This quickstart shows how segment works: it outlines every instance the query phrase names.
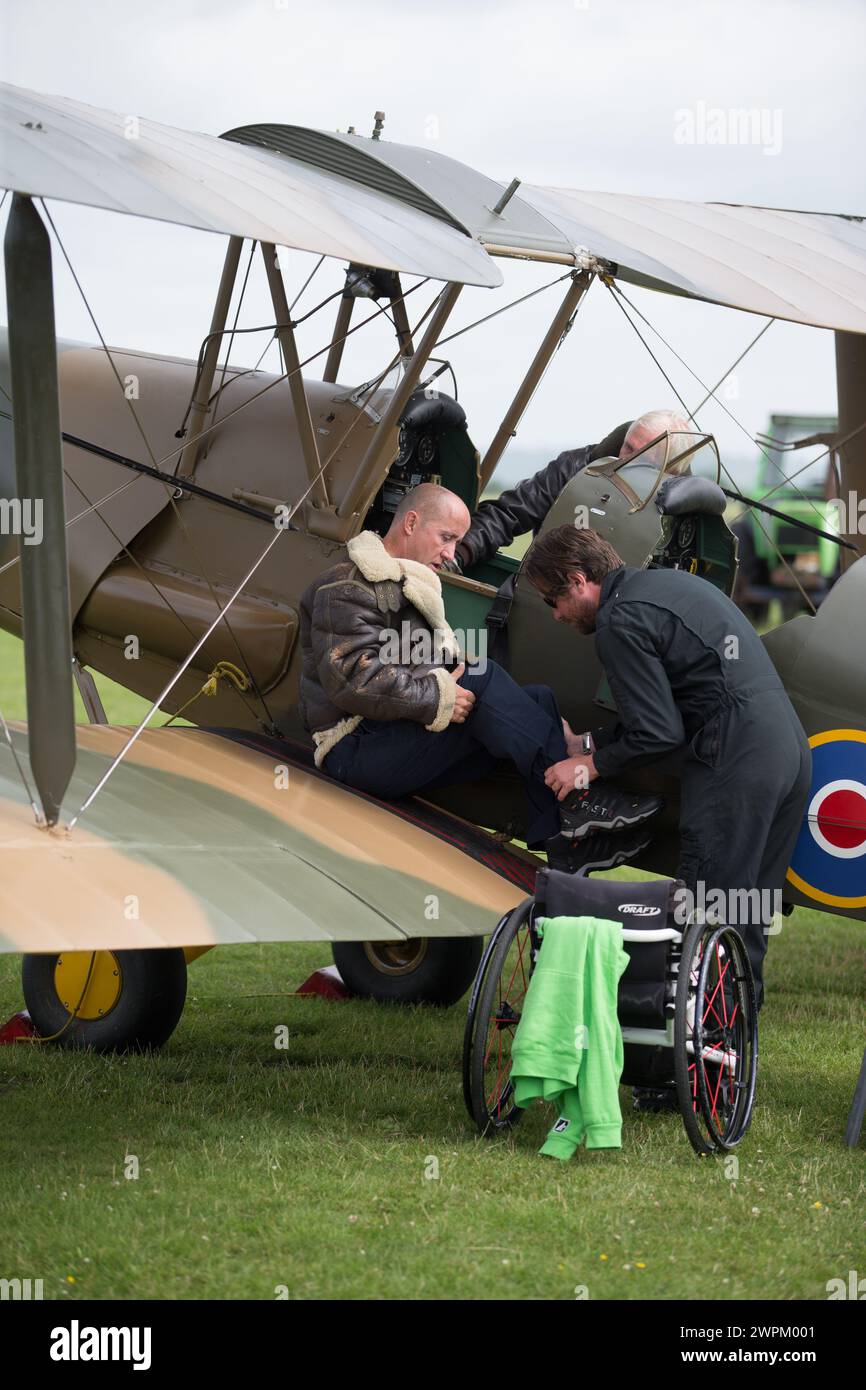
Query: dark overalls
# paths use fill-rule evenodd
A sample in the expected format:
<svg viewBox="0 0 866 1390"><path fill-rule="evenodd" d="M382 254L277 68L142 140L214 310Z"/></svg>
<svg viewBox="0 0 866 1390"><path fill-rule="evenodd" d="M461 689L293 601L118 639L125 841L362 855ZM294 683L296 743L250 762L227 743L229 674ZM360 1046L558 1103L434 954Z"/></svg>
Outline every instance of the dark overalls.
<svg viewBox="0 0 866 1390"><path fill-rule="evenodd" d="M743 935L755 975L759 1005L763 997L762 967L768 941L764 905L781 889L801 825L811 779L811 753L804 731L762 642L747 619L719 589L699 577L668 569L645 570L622 566L603 580L597 619L596 646L621 718L594 756L599 775L609 778L682 749L679 877L685 881L699 903L720 888L735 906L749 905L748 920L733 921ZM762 912L755 914L758 895L744 896L751 889L761 890Z"/></svg>

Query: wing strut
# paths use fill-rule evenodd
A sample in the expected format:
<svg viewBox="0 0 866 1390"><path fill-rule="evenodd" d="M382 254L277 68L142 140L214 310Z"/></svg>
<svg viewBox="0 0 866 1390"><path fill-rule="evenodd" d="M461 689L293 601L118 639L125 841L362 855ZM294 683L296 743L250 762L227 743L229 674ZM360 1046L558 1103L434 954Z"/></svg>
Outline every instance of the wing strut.
<svg viewBox="0 0 866 1390"><path fill-rule="evenodd" d="M349 330L355 302L354 298L344 293L341 298L328 356L322 380L329 383L336 383L342 359L346 336Z"/></svg>
<svg viewBox="0 0 866 1390"><path fill-rule="evenodd" d="M229 238L209 335L195 386L186 428L186 443L175 464L175 473L194 475L203 444L202 429L210 407L210 395L222 341L221 335L225 327L238 270L244 238L233 236Z"/></svg>
<svg viewBox="0 0 866 1390"><path fill-rule="evenodd" d="M516 432L517 426L548 365L566 333L592 278L592 274L586 271L575 271L562 302L529 367L481 464L479 497L487 485L507 445Z"/></svg>
<svg viewBox="0 0 866 1390"><path fill-rule="evenodd" d="M275 334L282 349L295 418L310 486L310 507L328 510L330 506L325 475L319 454L317 438L304 383L294 330L275 244L260 243L263 260L276 318Z"/></svg>
<svg viewBox="0 0 866 1390"><path fill-rule="evenodd" d="M838 408L838 436L842 442L839 450L840 466L840 495L850 507L851 502L863 497L866 490L866 431L862 430L864 385L866 385L866 335L837 331L835 335L836 365ZM847 516L847 529L862 555L866 553L862 514Z"/></svg>
<svg viewBox="0 0 866 1390"><path fill-rule="evenodd" d="M424 335L411 358L407 359L404 375L394 391L361 462L358 466L336 511L341 521L352 520L371 477L381 481L379 474L388 448L393 446L394 434L398 427L400 418L412 392L416 389L421 373L441 334L462 287L450 281L433 302L431 318ZM393 361L399 361L399 352Z"/></svg>
<svg viewBox="0 0 866 1390"><path fill-rule="evenodd" d="M75 748L72 653L51 254L48 232L29 195L14 193L4 244L16 477L20 507L31 507L36 518L41 511L41 543L29 544L21 536L20 560L30 763L47 825L57 824L61 805L75 765Z"/></svg>

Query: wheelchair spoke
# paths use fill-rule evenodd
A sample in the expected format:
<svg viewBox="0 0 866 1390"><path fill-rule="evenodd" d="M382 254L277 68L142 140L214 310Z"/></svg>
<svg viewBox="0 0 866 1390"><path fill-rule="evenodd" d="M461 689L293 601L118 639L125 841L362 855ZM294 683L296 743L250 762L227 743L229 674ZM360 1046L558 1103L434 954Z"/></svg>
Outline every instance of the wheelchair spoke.
<svg viewBox="0 0 866 1390"><path fill-rule="evenodd" d="M727 1022L727 1018L720 1018L715 1007L716 996L723 984L730 962L728 960L719 976L712 994L706 1002L707 1006L706 1012L703 1016L702 1023L706 1023L708 1015L712 1012L714 1020L720 1027L724 1027ZM724 989L722 989L722 1002L723 1014L727 1014L727 999Z"/></svg>
<svg viewBox="0 0 866 1390"><path fill-rule="evenodd" d="M524 956L526 944L529 940L529 933L525 932L522 936L518 935L517 944L517 959L511 977L505 990L505 998L510 995L518 969L520 970L523 988L520 997L521 1002L529 985L525 973L525 960Z"/></svg>
<svg viewBox="0 0 866 1390"><path fill-rule="evenodd" d="M496 1114L499 1119L501 1112L502 1084L501 1086L502 1070L502 1035L501 1030L497 1030L498 1048L497 1084L494 1090L488 1098L488 1106L492 1105L495 1100Z"/></svg>
<svg viewBox="0 0 866 1390"><path fill-rule="evenodd" d="M719 1103L719 1095L721 1088L725 1067L721 1064L718 1068L718 1077L714 1090L710 1084L708 1088L711 1098L711 1113L714 1119L720 1118ZM722 1108L724 1108L725 1095L723 1091L722 1096ZM709 1076L707 1081L710 1082Z"/></svg>

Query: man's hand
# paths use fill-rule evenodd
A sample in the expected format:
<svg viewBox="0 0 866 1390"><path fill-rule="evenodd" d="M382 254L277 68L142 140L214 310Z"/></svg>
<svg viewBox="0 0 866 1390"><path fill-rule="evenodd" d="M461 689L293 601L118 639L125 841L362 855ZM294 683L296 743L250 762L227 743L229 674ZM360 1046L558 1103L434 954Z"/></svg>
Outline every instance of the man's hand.
<svg viewBox="0 0 866 1390"><path fill-rule="evenodd" d="M455 683L455 702L450 723L464 723L471 712L475 702L475 694L459 685L458 681L465 672L465 663L462 663L450 674Z"/></svg>
<svg viewBox="0 0 866 1390"><path fill-rule="evenodd" d="M558 801L562 801L568 794L578 789L583 790L598 776L592 755L570 758L551 765L545 773L545 783L554 792Z"/></svg>

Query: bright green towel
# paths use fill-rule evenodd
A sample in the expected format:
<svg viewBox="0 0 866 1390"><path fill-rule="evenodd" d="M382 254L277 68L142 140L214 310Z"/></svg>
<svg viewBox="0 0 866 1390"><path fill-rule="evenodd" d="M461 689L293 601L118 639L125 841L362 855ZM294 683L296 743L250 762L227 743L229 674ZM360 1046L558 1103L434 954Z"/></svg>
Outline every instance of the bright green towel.
<svg viewBox="0 0 866 1390"><path fill-rule="evenodd" d="M623 1065L623 1043L617 1012L618 982L630 959L622 946L622 925L616 922L586 916L537 919L543 940L512 1047L512 1072L516 1105L526 1108L537 1098L553 1102L559 1116L540 1152L563 1159L570 1158L585 1136L587 1149L621 1147L621 1116L618 1088Z"/></svg>

